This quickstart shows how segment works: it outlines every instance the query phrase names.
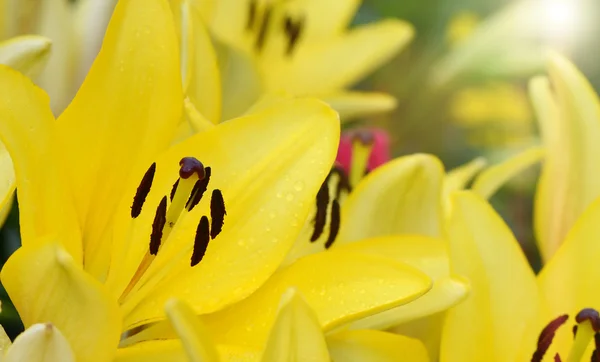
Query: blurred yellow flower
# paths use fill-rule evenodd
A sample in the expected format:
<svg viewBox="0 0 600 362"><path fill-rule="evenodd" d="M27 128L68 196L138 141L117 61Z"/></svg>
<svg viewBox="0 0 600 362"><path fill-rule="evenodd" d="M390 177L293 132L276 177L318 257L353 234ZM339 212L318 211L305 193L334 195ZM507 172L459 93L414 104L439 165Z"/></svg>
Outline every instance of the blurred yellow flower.
<svg viewBox="0 0 600 362"><path fill-rule="evenodd" d="M217 41L225 45L219 47L219 64L221 73L224 119L242 114L263 94L284 94L296 96L317 96L333 106L340 114L343 121L350 117L389 110L395 107L395 99L388 94L350 91L346 89L388 60L409 42L414 34L410 24L394 19L390 19L349 29L347 27L359 5L360 0L294 1L225 0L216 2L196 1L193 11L198 22L205 22Z"/></svg>

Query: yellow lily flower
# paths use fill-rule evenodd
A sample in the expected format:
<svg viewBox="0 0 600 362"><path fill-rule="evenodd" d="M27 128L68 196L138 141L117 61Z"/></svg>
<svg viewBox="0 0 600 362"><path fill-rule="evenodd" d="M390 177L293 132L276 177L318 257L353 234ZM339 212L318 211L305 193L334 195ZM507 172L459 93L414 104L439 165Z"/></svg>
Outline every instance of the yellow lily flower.
<svg viewBox="0 0 600 362"><path fill-rule="evenodd" d="M535 276L512 233L502 220L484 200L470 192L460 192L453 195L449 227L450 256L452 268L471 280L471 292L465 301L448 310L442 334L440 361L479 361L484 360L507 361L555 361L559 360L574 361L590 360L594 342L594 334L598 338L598 314L586 308L599 308L600 296L595 288L600 276L597 271L595 257L599 253L595 235L600 232L597 221L600 216L600 202L594 202L583 214L568 234L564 243L538 276ZM568 320L567 314L576 319L568 323L578 325L575 338L570 327L557 328Z"/></svg>
<svg viewBox="0 0 600 362"><path fill-rule="evenodd" d="M557 54L550 54L548 62L549 79L544 77L534 78L530 84L531 97L537 113L542 138L547 155L542 171L537 192L536 191L534 222L538 245L544 260L549 260L559 247L568 232L582 213L600 194L600 174L591 155L600 153L600 102L591 85L570 61Z"/></svg>
<svg viewBox="0 0 600 362"><path fill-rule="evenodd" d="M407 23L393 18L347 30L348 25L361 1L347 1L334 0L322 1L276 1L250 0L241 2L236 0L212 2L195 1L199 21L204 20L217 40L228 47L221 52L221 67L225 108L229 113L235 109L239 115L263 94L284 94L300 96L316 96L328 103L340 113L342 120L371 113L387 111L395 107L395 99L389 95L380 93L350 91L346 89L392 57L410 41L413 35L413 28Z"/></svg>

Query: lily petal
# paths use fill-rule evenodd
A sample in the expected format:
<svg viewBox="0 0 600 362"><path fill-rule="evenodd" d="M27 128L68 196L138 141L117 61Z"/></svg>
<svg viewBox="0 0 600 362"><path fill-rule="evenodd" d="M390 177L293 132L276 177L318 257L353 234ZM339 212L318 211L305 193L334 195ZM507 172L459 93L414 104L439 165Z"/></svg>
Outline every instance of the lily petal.
<svg viewBox="0 0 600 362"><path fill-rule="evenodd" d="M441 235L442 212L441 197L442 182L444 173L442 165L438 159L433 156L420 154L398 158L385 164L366 176L353 191L342 206L342 224L339 237L337 242L350 242L372 237L402 234L419 234L436 237Z"/></svg>
<svg viewBox="0 0 600 362"><path fill-rule="evenodd" d="M175 17L180 23L178 27L181 31L181 48L184 76L184 88L187 96L198 110L202 114L212 122L216 123L220 120L221 106L221 83L217 57L216 53L209 35L198 10L190 4L190 0L180 0L179 9L175 9L175 12L179 11L181 15Z"/></svg>
<svg viewBox="0 0 600 362"><path fill-rule="evenodd" d="M372 255L365 255L349 252L331 250L327 252L313 254L300 259L288 267L278 271L258 290L248 298L222 311L205 316L205 320L217 342L227 344L242 343L249 346L262 346L266 342L268 331L274 320L280 295L292 286L302 294L315 312L324 330L328 331L341 325L409 302L417 298L430 289L431 281L426 275L416 269L389 259Z"/></svg>
<svg viewBox="0 0 600 362"><path fill-rule="evenodd" d="M282 297L279 310L273 326L272 326L262 359L262 362L310 361L319 362L319 361L326 362L330 361L327 345L317 317L314 312L306 302L294 289L289 289Z"/></svg>
<svg viewBox="0 0 600 362"><path fill-rule="evenodd" d="M111 249L109 224L129 179L136 171L145 170L152 159L169 145L180 118L183 99L180 77L177 39L170 8L166 0L123 0L118 2L112 17L100 52L75 98L57 121L57 131L64 161L63 172L67 175L84 234L85 267L87 271L101 279L105 276Z"/></svg>
<svg viewBox="0 0 600 362"><path fill-rule="evenodd" d="M477 174L487 165L486 159L482 157L478 157L467 163L449 171L447 173L444 179L443 190L443 197L445 209L449 211L450 205L450 196L454 191L458 191L466 189L468 185L475 176Z"/></svg>
<svg viewBox="0 0 600 362"><path fill-rule="evenodd" d="M0 66L0 135L14 162L16 179L19 190L19 204L21 212L20 225L23 245L34 245L44 240L39 236L52 235L61 235L60 241L77 262L81 262L82 249L78 228L73 226L76 221L75 210L69 200L62 176L58 169L55 145L52 140L54 118L50 110L48 97L42 90L33 85L30 79L15 71L4 66ZM3 167L8 168L8 160L4 158ZM44 179L40 180L40 172L44 172ZM61 209L60 213L55 212L57 207ZM8 201L4 193L4 202ZM7 191L12 187L8 185Z"/></svg>
<svg viewBox="0 0 600 362"><path fill-rule="evenodd" d="M538 117L547 154L536 196L535 226L543 258L547 261L557 249L578 217L593 200L600 195L600 173L597 168L595 160L590 155L600 154L600 103L591 85L573 64L561 56L552 54L548 66L553 87L556 97L553 96L547 82L539 79L532 82L531 91Z"/></svg>
<svg viewBox="0 0 600 362"><path fill-rule="evenodd" d="M597 289L597 285L600 278L600 272L597 261L597 257L600 253L600 246L597 240L597 235L600 235L600 226L598 222L600 215L600 199L596 199L580 217L568 234L563 244L549 261L538 276L538 284L548 312L543 321L547 323L561 314L569 313L574 315L584 308L600 306L600 295ZM562 351L568 351L572 341L572 336L568 333L556 335L555 345Z"/></svg>
<svg viewBox="0 0 600 362"><path fill-rule="evenodd" d="M212 169L209 188L222 190L227 214L222 231L217 238L210 243L202 260L197 266L190 267L194 236L202 215L210 215L210 192L192 212L184 212L156 257L138 284L144 290L134 289L132 299L124 300L125 325L129 327L164 318L163 305L171 296L187 301L197 314L210 313L246 297L262 284L278 267L302 228L302 224L311 209L318 190L333 164L339 139L339 122L334 111L320 101L303 99L280 102L270 108L248 116L229 121L195 136L173 147L156 162L156 173L152 187L141 213L134 221L130 217L131 197L124 199L116 219L124 222L116 226L116 242L109 280L110 288L118 297L134 274L141 259L148 251L151 228L157 206L162 198L170 193L179 171L179 161L185 156L194 156ZM139 173L137 182L129 185L128 195L134 195L143 173ZM315 128L320 128L320 136L316 139L313 132Z"/></svg>
<svg viewBox="0 0 600 362"><path fill-rule="evenodd" d="M397 361L428 362L429 358L426 350L423 344L418 340L387 332L372 330L353 330L336 333L328 336L327 341L332 359L337 362L359 362L363 361L376 362L393 362Z"/></svg>
<svg viewBox="0 0 600 362"><path fill-rule="evenodd" d="M388 257L411 266L426 273L433 281L433 287L428 293L414 301L409 303L357 321L352 324L352 329L378 329L382 330L445 310L465 298L469 289L468 283L460 278L450 275L449 258L446 248L446 244L443 240L417 235L402 235L376 238L340 245L334 244L334 250L341 250L377 256Z"/></svg>
<svg viewBox="0 0 600 362"><path fill-rule="evenodd" d="M208 331L190 307L180 300L175 299L168 301L166 307L166 312L173 326L182 342L184 348L190 362L219 362L219 356Z"/></svg>
<svg viewBox="0 0 600 362"><path fill-rule="evenodd" d="M13 163L9 153L5 146L0 141L0 173L3 179L0 183L0 225L3 224L10 211L13 202L16 183Z"/></svg>
<svg viewBox="0 0 600 362"><path fill-rule="evenodd" d="M275 57L271 60L261 62L261 70L265 83L265 88L269 91L285 91L297 95L325 95L346 87L352 85L382 64L386 62L412 39L414 31L410 24L397 20L386 20L355 28L343 36L336 37L322 42L308 44L298 48L292 59ZM315 78L320 81L314 83Z"/></svg>
<svg viewBox="0 0 600 362"><path fill-rule="evenodd" d="M107 361L114 355L119 339L121 331L120 315L116 303L105 294L100 284L80 268L72 259L69 253L55 244L48 242L42 242L40 247L21 247L9 259L2 269L0 277L26 328L37 323L51 323L59 329L68 341L78 361Z"/></svg>
<svg viewBox="0 0 600 362"><path fill-rule="evenodd" d="M383 93L347 91L348 92L338 92L320 97L340 114L340 118L344 123L355 118L377 113L386 112L392 110L396 107L397 103L396 99L391 95Z"/></svg>
<svg viewBox="0 0 600 362"><path fill-rule="evenodd" d="M44 324L35 324L28 328L15 339L14 343L8 350L2 361L7 362L19 362L23 361L34 362L51 362L56 361L75 362L75 356L67 340L56 327L49 323Z"/></svg>
<svg viewBox="0 0 600 362"><path fill-rule="evenodd" d="M51 46L50 39L40 36L30 35L26 35L13 38L0 42L0 64L5 64L21 72L31 78L35 78L43 68L47 61Z"/></svg>
<svg viewBox="0 0 600 362"><path fill-rule="evenodd" d="M509 229L491 207L480 197L468 191L454 193L452 200L452 206L448 229L450 246L450 258L453 271L468 278L471 283L471 291L466 300L448 311L442 334L440 361L483 361L491 356L500 361L515 361L521 343L528 345L535 346L537 335L526 333L528 325L536 319L539 301L534 274L517 242Z"/></svg>
<svg viewBox="0 0 600 362"><path fill-rule="evenodd" d="M472 190L484 198L489 199L501 186L514 177L528 168L541 161L544 156L544 149L540 147L532 147L509 158L496 165L489 167L478 175L473 183Z"/></svg>

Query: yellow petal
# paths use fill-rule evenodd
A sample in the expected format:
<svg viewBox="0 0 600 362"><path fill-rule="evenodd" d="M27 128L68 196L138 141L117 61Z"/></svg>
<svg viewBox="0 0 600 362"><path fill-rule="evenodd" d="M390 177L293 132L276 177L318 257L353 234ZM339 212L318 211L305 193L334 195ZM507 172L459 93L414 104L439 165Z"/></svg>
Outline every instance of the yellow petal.
<svg viewBox="0 0 600 362"><path fill-rule="evenodd" d="M10 211L14 198L15 185L16 183L13 163L8 151L0 141L0 174L3 178L0 183L0 225L4 224L4 222Z"/></svg>
<svg viewBox="0 0 600 362"><path fill-rule="evenodd" d="M218 48L219 64L221 73L222 91L223 95L222 104L222 120L226 120L237 117L245 113L259 98L263 91L262 83L259 72L256 65L249 56L234 48L230 48L222 45Z"/></svg>
<svg viewBox="0 0 600 362"><path fill-rule="evenodd" d="M67 340L58 329L48 322L44 324L35 324L28 328L15 339L14 343L8 350L2 361L5 362L19 362L23 361L34 362L55 362L53 361L75 362L75 356Z"/></svg>
<svg viewBox="0 0 600 362"><path fill-rule="evenodd" d="M188 358L190 362L218 362L219 358L218 353L211 339L209 332L190 307L180 300L174 299L167 302L166 311L168 317L182 342Z"/></svg>
<svg viewBox="0 0 600 362"><path fill-rule="evenodd" d="M22 247L12 255L2 269L1 279L26 328L37 323L51 323L59 329L68 341L77 359L81 361L107 361L115 354L121 331L121 318L116 304L104 291L99 283L75 264L70 255L56 244L44 242L41 247Z"/></svg>
<svg viewBox="0 0 600 362"><path fill-rule="evenodd" d="M346 323L410 302L429 290L431 281L426 275L416 269L387 258L371 255L364 255L350 252L330 250L326 252L309 255L278 271L258 290L248 298L220 312L207 315L205 319L217 343L232 344L236 343L251 346L261 346L265 343L268 331L274 320L280 295L292 286L306 298L307 303L313 308L324 330L327 331Z"/></svg>
<svg viewBox="0 0 600 362"><path fill-rule="evenodd" d="M600 195L600 174L592 155L600 153L600 108L598 98L590 84L574 65L561 56L553 54L548 65L553 88L556 93L554 98L547 82L539 79L532 82L531 91L538 117L546 151L546 159L536 197L536 230L544 259L548 260L556 250L577 218L594 199Z"/></svg>
<svg viewBox="0 0 600 362"><path fill-rule="evenodd" d="M286 362L301 361L326 362L330 361L327 345L317 317L314 312L304 299L294 289L290 289L283 294L278 313L269 335L262 358L262 362Z"/></svg>
<svg viewBox="0 0 600 362"><path fill-rule="evenodd" d="M448 311L442 335L441 350L441 361L483 361L492 356L499 361L515 361L521 343L535 346L537 335L526 333L527 326L535 320L539 303L539 298L536 287L535 277L517 241L502 220L482 198L470 192L463 191L453 194L449 225L450 259L453 271L468 278L471 284L470 294L463 302Z"/></svg>
<svg viewBox="0 0 600 362"><path fill-rule="evenodd" d="M0 43L0 64L5 64L17 70L31 78L37 76L44 66L47 60L50 51L51 43L50 39L44 37L32 35L26 35L13 38Z"/></svg>
<svg viewBox="0 0 600 362"><path fill-rule="evenodd" d="M110 256L109 252L111 247L109 224L130 176L137 171L146 170L151 160L170 143L180 118L183 99L180 79L177 40L169 4L164 0L123 0L118 2L109 25L102 48L87 77L73 101L57 121L61 155L64 159L63 171L68 176L83 232L86 270L100 278L104 277Z"/></svg>
<svg viewBox="0 0 600 362"><path fill-rule="evenodd" d="M471 161L452 170L448 171L444 179L443 188L443 197L445 209L449 211L450 205L450 195L455 191L464 190L471 181L475 175L481 171L486 166L487 162L484 157L478 157Z"/></svg>
<svg viewBox="0 0 600 362"><path fill-rule="evenodd" d="M532 147L509 158L496 165L489 167L478 175L473 183L472 190L484 198L488 199L503 185L511 179L528 168L542 160L544 156L544 149L540 147Z"/></svg>
<svg viewBox="0 0 600 362"><path fill-rule="evenodd" d="M426 349L420 341L399 335L381 331L371 330L355 330L336 333L328 336L327 341L332 359L337 362L359 362L363 361L376 362L393 362L397 361L428 362L429 360Z"/></svg>
<svg viewBox="0 0 600 362"><path fill-rule="evenodd" d="M196 8L190 5L190 0L181 0L180 9L176 10L181 12L181 22L180 26L182 38L181 47L183 65L182 69L188 73L183 76L186 95L200 112L213 123L217 123L220 119L221 107L221 82L216 53L199 12ZM189 83L184 81L189 77Z"/></svg>
<svg viewBox="0 0 600 362"><path fill-rule="evenodd" d="M66 194L66 188L62 173L58 169L55 145L52 140L53 128L55 121L50 110L48 97L42 90L34 86L28 78L4 66L0 66L0 135L14 162L16 179L19 190L20 226L23 245L33 245L43 240L38 237L52 234L61 236L60 241L77 262L81 262L81 243L76 222L75 211ZM4 155L3 171L9 170L9 161ZM39 177L42 169L45 177ZM10 171L4 177L10 178ZM7 194L3 193L5 203ZM12 187L7 185L6 192ZM61 209L60 213L55 211Z"/></svg>
<svg viewBox="0 0 600 362"><path fill-rule="evenodd" d="M165 361L174 362L188 362L190 361L187 356L180 340L174 339L169 340L156 340L143 342L124 348L119 348L113 361L118 362L161 362ZM218 360L213 361L218 362Z"/></svg>
<svg viewBox="0 0 600 362"><path fill-rule="evenodd" d="M0 355L4 356L13 343L6 333L4 328L0 325Z"/></svg>
<svg viewBox="0 0 600 362"><path fill-rule="evenodd" d="M568 234L563 244L549 261L538 277L538 284L545 303L548 308L548 312L542 320L546 323L560 315L565 313L575 316L581 309L591 307L596 308L600 307L600 293L597 287L600 276L597 259L600 252L600 246L596 239L600 232L600 226L598 222L600 215L600 199L593 202L591 206L582 214ZM557 334L556 344L559 350L568 351L572 341L570 333Z"/></svg>
<svg viewBox="0 0 600 362"><path fill-rule="evenodd" d="M338 112L342 121L347 121L355 118L373 114L386 112L392 110L396 107L397 103L396 99L392 96L384 93L366 92L353 92L337 92L329 95L325 95L321 98Z"/></svg>
<svg viewBox="0 0 600 362"><path fill-rule="evenodd" d="M201 203L190 212L184 212L139 284L144 290L134 289L124 304L126 326L164 318L163 304L173 296L188 302L196 313L209 313L246 297L262 284L279 266L301 229L303 223L312 207L317 192L330 169L335 157L339 140L339 122L334 111L320 101L304 99L279 103L275 106L257 113L221 124L173 147L156 162L156 173L152 187L140 216L132 221L130 215L131 197L124 199L117 216L115 252L108 282L117 297L125 288L143 256L148 250L152 224L157 206L162 198L169 194L178 175L181 157L194 156L213 169L209 188ZM213 189L222 190L227 212L222 233L210 243L202 261L191 269L190 262L197 227L202 215L210 215L210 195ZM143 173L139 173L136 182L129 185L127 195L134 195ZM319 137L315 138L314 131L317 127L320 131Z"/></svg>
<svg viewBox="0 0 600 362"><path fill-rule="evenodd" d="M317 94L322 95L350 86L387 61L391 58L412 39L414 31L410 24L397 20L386 20L375 23L361 26L353 29L345 35L298 47L292 59L276 57L270 61L261 61L261 69L265 82L265 86L268 91L279 91L284 90L292 94L301 95Z"/></svg>
<svg viewBox="0 0 600 362"><path fill-rule="evenodd" d="M352 329L385 329L445 310L461 301L468 294L468 282L450 274L449 259L446 248L446 244L443 240L417 235L405 235L369 239L341 245L334 244L333 249L342 250L391 258L414 267L426 273L433 281L433 287L428 293L414 301L409 303L357 321L352 324Z"/></svg>
<svg viewBox="0 0 600 362"><path fill-rule="evenodd" d="M393 160L378 168L364 178L354 190L342 206L341 228L338 242L354 241L372 237L401 234L419 234L436 237L441 235L441 222L442 214L441 195L442 181L444 173L443 167L438 159L429 155L418 154L404 157Z"/></svg>
<svg viewBox="0 0 600 362"><path fill-rule="evenodd" d="M71 4L60 0L46 0L38 2L39 11L34 32L49 38L52 42L52 50L49 56L44 70L37 78L37 83L51 95L50 103L55 114L59 114L66 107L77 90L75 84L76 54L75 41L74 16Z"/></svg>

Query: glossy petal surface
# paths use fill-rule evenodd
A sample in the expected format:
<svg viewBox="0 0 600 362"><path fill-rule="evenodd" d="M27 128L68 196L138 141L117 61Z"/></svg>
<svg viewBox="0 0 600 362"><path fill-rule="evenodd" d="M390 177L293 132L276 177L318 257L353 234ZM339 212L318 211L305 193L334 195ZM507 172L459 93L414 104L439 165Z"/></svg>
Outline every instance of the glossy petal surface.
<svg viewBox="0 0 600 362"><path fill-rule="evenodd" d="M229 308L205 317L217 343L234 344L244 344L250 346L261 346L265 343L269 329L275 317L280 296L283 292L292 287L297 289L316 313L321 324L326 331L341 325L396 306L410 302L425 293L431 286L429 278L418 270L390 259L377 256L334 250L328 252L314 254L300 259L288 267L277 272L258 290L248 298Z"/></svg>
<svg viewBox="0 0 600 362"><path fill-rule="evenodd" d="M100 278L104 277L110 256L110 223L129 179L137 171L146 170L150 161L170 143L180 118L183 99L179 68L177 38L169 4L164 0L123 0L118 2L112 17L100 52L75 98L57 121L57 135L59 139L61 155L64 161L62 170L67 176L83 232L84 257L86 270Z"/></svg>

